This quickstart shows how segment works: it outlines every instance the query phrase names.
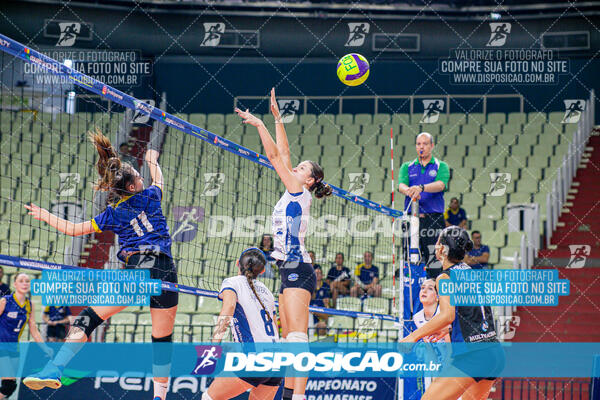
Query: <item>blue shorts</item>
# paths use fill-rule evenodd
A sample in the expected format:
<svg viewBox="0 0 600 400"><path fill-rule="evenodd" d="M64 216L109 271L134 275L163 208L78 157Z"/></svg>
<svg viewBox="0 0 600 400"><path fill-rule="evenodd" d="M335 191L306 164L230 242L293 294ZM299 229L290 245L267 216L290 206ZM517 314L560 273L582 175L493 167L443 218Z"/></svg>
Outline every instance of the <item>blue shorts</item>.
<svg viewBox="0 0 600 400"><path fill-rule="evenodd" d="M146 268L150 268L150 275L151 279L156 279L167 282L177 283L177 268L172 258L162 253L157 255L151 254L134 253L127 259L126 269ZM162 290L161 295L155 296L151 296L150 301L150 308L164 309L173 307L178 305L178 292Z"/></svg>
<svg viewBox="0 0 600 400"><path fill-rule="evenodd" d="M312 295L316 288L316 276L312 264L308 263L293 261L286 261L278 260L277 265L279 268L281 279L280 293L283 293L284 288L301 288L307 290Z"/></svg>
<svg viewBox="0 0 600 400"><path fill-rule="evenodd" d="M255 387L258 387L259 385L274 386L278 386L280 385L283 378L281 377L271 377L273 378L265 377L254 377L250 378L244 377L239 378L246 382Z"/></svg>

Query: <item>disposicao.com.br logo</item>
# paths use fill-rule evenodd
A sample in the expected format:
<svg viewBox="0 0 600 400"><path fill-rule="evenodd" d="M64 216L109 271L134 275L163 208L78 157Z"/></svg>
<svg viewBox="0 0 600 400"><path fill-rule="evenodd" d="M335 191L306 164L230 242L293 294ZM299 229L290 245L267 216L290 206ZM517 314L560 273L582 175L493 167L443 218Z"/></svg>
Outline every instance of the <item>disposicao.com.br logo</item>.
<svg viewBox="0 0 600 400"><path fill-rule="evenodd" d="M339 372L350 373L359 372L363 373L388 372L412 372L419 371L438 372L442 364L431 361L427 362L415 362L405 363L403 355L397 352L390 352L380 353L376 351L342 353L325 351L316 353L304 352L296 354L291 352L263 352L246 354L241 352L230 352L226 354L223 372L270 372L287 371L291 368L298 372Z"/></svg>

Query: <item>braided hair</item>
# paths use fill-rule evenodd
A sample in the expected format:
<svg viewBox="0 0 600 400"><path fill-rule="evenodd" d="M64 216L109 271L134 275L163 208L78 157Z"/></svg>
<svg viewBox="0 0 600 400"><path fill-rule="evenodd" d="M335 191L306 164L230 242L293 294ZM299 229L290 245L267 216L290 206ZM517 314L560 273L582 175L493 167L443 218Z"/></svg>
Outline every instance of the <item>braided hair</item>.
<svg viewBox="0 0 600 400"><path fill-rule="evenodd" d="M128 163L122 162L110 141L98 128L95 131L88 134L90 140L97 149L99 156L96 166L99 178L94 186L94 190L109 191L108 198L109 203L116 203L121 197L134 194L128 190L128 186L135 183L136 174L134 168Z"/></svg>
<svg viewBox="0 0 600 400"><path fill-rule="evenodd" d="M470 238L468 232L459 226L451 226L444 229L439 236L440 243L448 248L448 252L447 256L449 261L455 263L461 262L464 258L467 252L471 251L473 248L473 243Z"/></svg>
<svg viewBox="0 0 600 400"><path fill-rule="evenodd" d="M269 322L273 321L272 320L271 316L257 293L253 282L264 269L266 262L266 256L259 248L249 248L242 252L239 261L240 272L245 276L252 291L256 297L267 316Z"/></svg>

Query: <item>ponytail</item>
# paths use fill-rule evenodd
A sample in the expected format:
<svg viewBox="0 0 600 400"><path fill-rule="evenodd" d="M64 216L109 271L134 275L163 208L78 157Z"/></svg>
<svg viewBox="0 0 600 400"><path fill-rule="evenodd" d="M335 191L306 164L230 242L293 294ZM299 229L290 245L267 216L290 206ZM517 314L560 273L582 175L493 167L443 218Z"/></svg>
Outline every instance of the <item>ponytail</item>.
<svg viewBox="0 0 600 400"><path fill-rule="evenodd" d="M113 203L119 200L120 197L133 194L126 188L135 181L135 175L133 167L129 164L121 161L110 141L97 127L95 132L89 132L88 136L90 140L96 148L99 156L96 166L99 177L94 186L95 190L109 192L109 202Z"/></svg>
<svg viewBox="0 0 600 400"><path fill-rule="evenodd" d="M321 198L330 196L332 194L332 190L330 186L323 182L324 174L322 167L317 163L313 161L307 161L311 164L312 172L311 176L315 181L309 189L310 192L314 192L316 198Z"/></svg>
<svg viewBox="0 0 600 400"><path fill-rule="evenodd" d="M265 254L259 248L250 248L241 253L239 263L241 272L245 276L252 291L256 297L267 316L268 322L272 322L272 318L257 293L253 282L264 269L266 262Z"/></svg>

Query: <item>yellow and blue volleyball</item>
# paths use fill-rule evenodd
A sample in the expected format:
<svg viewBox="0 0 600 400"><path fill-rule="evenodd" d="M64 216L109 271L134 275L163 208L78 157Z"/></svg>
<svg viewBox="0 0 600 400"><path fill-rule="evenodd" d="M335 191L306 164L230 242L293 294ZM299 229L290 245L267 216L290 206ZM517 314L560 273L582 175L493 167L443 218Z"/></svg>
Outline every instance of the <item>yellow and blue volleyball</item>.
<svg viewBox="0 0 600 400"><path fill-rule="evenodd" d="M337 75L341 82L349 86L357 86L365 82L369 75L369 64L365 57L356 53L352 53L344 56L340 59L337 65Z"/></svg>

